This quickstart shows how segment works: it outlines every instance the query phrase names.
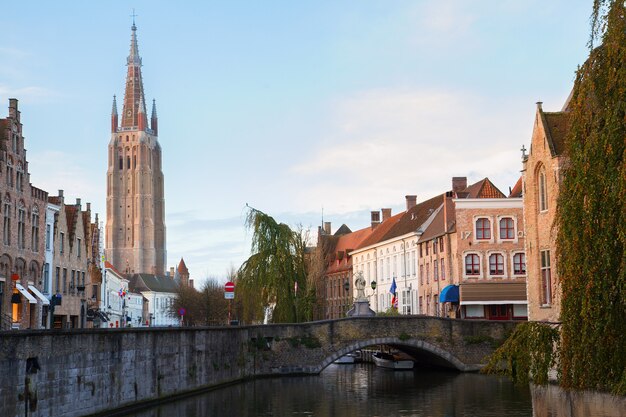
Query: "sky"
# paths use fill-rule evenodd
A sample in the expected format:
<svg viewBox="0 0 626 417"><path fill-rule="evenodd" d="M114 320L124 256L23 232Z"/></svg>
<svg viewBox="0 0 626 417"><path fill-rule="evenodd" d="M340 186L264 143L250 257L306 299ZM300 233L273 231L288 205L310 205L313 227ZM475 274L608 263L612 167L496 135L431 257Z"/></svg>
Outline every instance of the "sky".
<svg viewBox="0 0 626 417"><path fill-rule="evenodd" d="M416 194L420 202L450 188L452 176L466 176L471 183L487 177L506 194L520 176L522 145L529 147L537 101L542 101L545 111L559 111L571 91L576 69L588 56L590 0L494 0L404 1L400 0L206 1L37 1L4 2L0 16L0 118L8 114L8 98L19 99L32 184L54 195L63 188L67 204L79 198L105 219L107 152L113 94L122 102L134 7L146 102L156 99L165 183L168 266L176 266L182 257L198 285L208 277L224 281L229 268L238 268L250 255L251 232L245 229L246 205L252 206L293 227L311 228L312 243L322 219L331 222L333 233L343 222L355 231L370 224L370 211L390 206L395 214L405 208L405 195Z"/></svg>

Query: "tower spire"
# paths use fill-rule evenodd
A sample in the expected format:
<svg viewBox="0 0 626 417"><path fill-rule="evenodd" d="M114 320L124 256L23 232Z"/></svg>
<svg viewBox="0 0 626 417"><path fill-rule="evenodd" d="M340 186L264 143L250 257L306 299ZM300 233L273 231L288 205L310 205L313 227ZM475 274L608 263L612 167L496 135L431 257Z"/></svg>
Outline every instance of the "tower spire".
<svg viewBox="0 0 626 417"><path fill-rule="evenodd" d="M114 133L117 131L118 125L118 113L116 100L116 96L114 94L113 99L112 109L111 118L111 132Z"/></svg>
<svg viewBox="0 0 626 417"><path fill-rule="evenodd" d="M153 103L151 115L151 124L150 126L152 131L155 136L158 136L158 120L157 115L156 104L155 99L153 99Z"/></svg>
<svg viewBox="0 0 626 417"><path fill-rule="evenodd" d="M142 76L141 71L142 61L139 55L136 31L136 26L133 22L131 29L131 38L130 51L127 60L127 73L124 100L121 127L138 127L139 123L139 105L140 101L144 101L144 94ZM145 107L142 109L145 114Z"/></svg>

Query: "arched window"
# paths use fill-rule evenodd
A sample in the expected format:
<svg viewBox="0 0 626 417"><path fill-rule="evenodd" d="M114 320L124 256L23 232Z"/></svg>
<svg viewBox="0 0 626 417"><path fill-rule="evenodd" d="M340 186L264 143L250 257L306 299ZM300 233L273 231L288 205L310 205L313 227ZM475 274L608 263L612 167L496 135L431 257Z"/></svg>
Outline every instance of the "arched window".
<svg viewBox="0 0 626 417"><path fill-rule="evenodd" d="M490 220L486 218L480 218L476 220L476 239L486 240L491 238L491 231Z"/></svg>
<svg viewBox="0 0 626 417"><path fill-rule="evenodd" d="M514 239L515 236L514 223L513 219L509 217L504 218L500 219L499 226L500 239Z"/></svg>
<svg viewBox="0 0 626 417"><path fill-rule="evenodd" d="M539 170L538 178L539 206L539 211L546 211L548 208L547 184L547 181L545 169L543 166Z"/></svg>
<svg viewBox="0 0 626 417"><path fill-rule="evenodd" d="M19 203L18 210L18 225L17 244L18 248L23 249L25 248L25 234L26 212L23 201Z"/></svg>
<svg viewBox="0 0 626 417"><path fill-rule="evenodd" d="M39 211L37 206L34 206L32 210L31 219L31 250L34 252L38 252L39 244Z"/></svg>
<svg viewBox="0 0 626 417"><path fill-rule="evenodd" d="M541 262L541 276L542 282L541 299L542 305L551 305L552 301L551 274L551 269L550 250L545 250L540 252Z"/></svg>
<svg viewBox="0 0 626 417"><path fill-rule="evenodd" d="M476 254L467 254L465 257L465 274L469 276L472 275L480 275L480 257Z"/></svg>
<svg viewBox="0 0 626 417"><path fill-rule="evenodd" d="M516 253L513 257L513 270L515 275L521 275L526 274L526 268L525 253Z"/></svg>
<svg viewBox="0 0 626 417"><path fill-rule="evenodd" d="M504 275L504 258L502 254L497 253L489 255L489 265L490 275Z"/></svg>
<svg viewBox="0 0 626 417"><path fill-rule="evenodd" d="M11 203L10 199L6 196L3 206L3 213L4 217L3 226L3 242L6 246L11 244Z"/></svg>

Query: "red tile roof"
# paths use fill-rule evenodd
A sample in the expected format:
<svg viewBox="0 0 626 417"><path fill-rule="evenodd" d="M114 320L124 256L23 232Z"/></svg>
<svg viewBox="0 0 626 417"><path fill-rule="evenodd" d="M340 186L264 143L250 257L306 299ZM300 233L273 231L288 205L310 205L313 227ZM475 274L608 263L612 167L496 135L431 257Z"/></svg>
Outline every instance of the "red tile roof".
<svg viewBox="0 0 626 417"><path fill-rule="evenodd" d="M181 260L179 264L177 269L179 273L179 274L183 274L188 275L189 273L188 268L187 268L183 258L181 256Z"/></svg>
<svg viewBox="0 0 626 417"><path fill-rule="evenodd" d="M115 268L109 261L105 261L105 269L110 269L114 271L117 274L122 277L126 276L125 275Z"/></svg>
<svg viewBox="0 0 626 417"><path fill-rule="evenodd" d="M513 188L512 187L511 191L509 195L509 198L517 198L522 197L523 190L522 187L522 177L520 176Z"/></svg>
<svg viewBox="0 0 626 417"><path fill-rule="evenodd" d="M372 231L355 249L360 249L377 243L383 241L391 229L399 222L402 217L406 212L401 212L387 219L381 223L376 227Z"/></svg>
<svg viewBox="0 0 626 417"><path fill-rule="evenodd" d="M367 227L353 232L336 237L334 248L329 252L335 256L331 256L329 265L326 269L326 274L329 274L341 271L351 270L352 264L352 258L348 254L358 246L371 232L371 228Z"/></svg>
<svg viewBox="0 0 626 417"><path fill-rule="evenodd" d="M469 186L458 195L459 198L505 198L506 196L487 178L483 179Z"/></svg>

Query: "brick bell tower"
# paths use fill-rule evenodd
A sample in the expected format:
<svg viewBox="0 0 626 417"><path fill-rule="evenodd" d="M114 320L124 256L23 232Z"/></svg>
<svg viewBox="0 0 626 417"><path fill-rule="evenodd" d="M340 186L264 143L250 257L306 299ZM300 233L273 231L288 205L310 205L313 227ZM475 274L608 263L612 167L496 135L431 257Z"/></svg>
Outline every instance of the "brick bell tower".
<svg viewBox="0 0 626 417"><path fill-rule="evenodd" d="M165 273L166 259L166 242L164 184L161 161L161 148L158 141L158 125L155 101L153 99L151 116L149 126L146 110L141 70L142 62L138 52L136 28L133 20L131 35L130 53L127 59L127 73L122 113L118 116L116 99L114 95L111 118L111 137L108 147L106 236L105 253L106 259L118 270L125 273L149 273L161 275Z"/></svg>

